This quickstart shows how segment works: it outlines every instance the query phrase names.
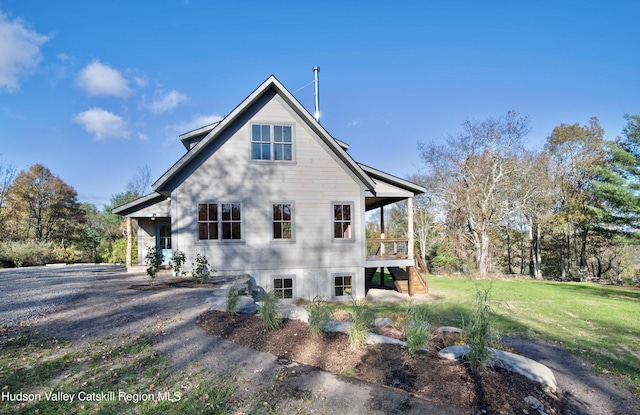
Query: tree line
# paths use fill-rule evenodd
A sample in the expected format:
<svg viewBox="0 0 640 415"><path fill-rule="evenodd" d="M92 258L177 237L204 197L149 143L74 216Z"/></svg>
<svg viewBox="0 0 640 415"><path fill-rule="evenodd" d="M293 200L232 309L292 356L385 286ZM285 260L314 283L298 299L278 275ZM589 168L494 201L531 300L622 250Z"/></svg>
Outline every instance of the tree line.
<svg viewBox="0 0 640 415"><path fill-rule="evenodd" d="M111 196L110 203L99 210L94 204L78 202L77 191L42 164L36 164L18 173L12 165L0 164L0 266L16 266L39 265L58 262L106 262L121 263L125 261L126 235L123 218L112 213L113 208L142 196L148 192L151 179L150 168L146 166L139 168L136 174L128 181L125 191Z"/></svg>
<svg viewBox="0 0 640 415"><path fill-rule="evenodd" d="M501 117L463 121L461 132L449 135L443 143L419 142L419 148L423 171L409 179L424 185L429 190L414 201L414 230L417 250L433 269L478 274L483 277L491 273L529 275L535 278L551 277L564 280L606 279L637 281L640 265L638 242L640 223L640 115L625 115L626 124L621 136L608 140L596 116L586 124L562 124L552 129L542 149L528 150L524 143L531 130L528 118L512 111ZM386 214L387 236L406 236L406 203L393 206ZM368 223L369 235L377 234L379 215Z"/></svg>
<svg viewBox="0 0 640 415"><path fill-rule="evenodd" d="M591 118L587 124L561 124L553 129L542 148L531 150L524 146L531 129L527 118L512 110L503 116L463 122L461 131L437 143L419 142L422 171L407 179L425 185L427 192L413 201L416 250L435 271L472 273L484 276L492 273L529 275L535 278L549 277L578 280L607 278L616 281L637 279L640 267L638 243L640 223L640 115L625 115L626 124L620 137L607 140L597 118ZM123 192L111 196L110 203L100 210L91 204L78 202L76 191L43 165L37 164L19 172L11 166L0 163L0 263L6 266L34 265L50 262L125 262L126 232L122 218L112 213L113 208L150 192L151 175L148 166L141 167L127 184ZM405 237L407 233L407 203L398 203L385 212L387 237ZM379 215L367 224L367 237L379 237Z"/></svg>

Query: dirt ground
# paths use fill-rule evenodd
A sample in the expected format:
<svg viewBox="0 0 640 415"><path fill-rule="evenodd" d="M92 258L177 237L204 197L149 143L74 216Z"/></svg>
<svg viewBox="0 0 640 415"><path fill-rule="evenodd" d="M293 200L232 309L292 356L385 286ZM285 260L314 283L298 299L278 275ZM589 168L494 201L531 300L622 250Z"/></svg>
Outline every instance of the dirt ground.
<svg viewBox="0 0 640 415"><path fill-rule="evenodd" d="M413 356L397 345L360 346L357 350L350 346L347 335L340 333L329 333L321 336L312 334L305 323L285 319L281 328L273 331L265 331L261 317L253 315L230 315L226 313L210 311L198 318L198 324L209 333L248 347L275 355L284 361L296 361L338 374L342 373L370 383L401 389L418 397L439 405L462 407L466 413L479 413L483 410L495 414L527 413L532 407L525 402L525 397L532 396L542 402L548 413L572 413L568 404L561 396L545 392L541 385L520 375L502 370L486 370L479 378L475 378L463 364L441 359L437 356L438 338L433 345L435 350Z"/></svg>
<svg viewBox="0 0 640 415"><path fill-rule="evenodd" d="M205 301L212 294L213 286L191 287L187 284L161 284L171 278L161 274L154 289L142 288L149 282L144 273L127 273L123 267L100 267L82 269L88 276L74 296L53 294L42 300L55 305L55 309L33 319L23 328L34 335L62 337L78 344L90 341L120 341L122 337L150 333L156 338L156 350L168 357L176 371L195 366L206 369L214 376L232 370L242 384L241 395L237 397L239 408L247 396L263 391L277 379L277 387L271 391L279 397L281 413L346 414L457 414L478 413L480 407L488 413L538 413L519 401L527 394L543 402L548 413L640 415L640 400L619 388L616 377L599 374L587 363L556 346L519 339L510 339L512 348L549 366L556 375L560 391L557 395L550 395L522 377L501 371L490 371L477 382L459 363L437 360L432 353L411 357L395 347L383 346L353 351L342 334L315 339L301 322L289 322L280 330L270 333L263 332L259 317L237 316L208 312L209 306ZM0 292L11 292L15 299L24 298L25 309L31 306L34 286L30 285L29 273L22 270L15 278L10 269L0 273ZM42 281L57 281L76 267L33 270L47 276Z"/></svg>

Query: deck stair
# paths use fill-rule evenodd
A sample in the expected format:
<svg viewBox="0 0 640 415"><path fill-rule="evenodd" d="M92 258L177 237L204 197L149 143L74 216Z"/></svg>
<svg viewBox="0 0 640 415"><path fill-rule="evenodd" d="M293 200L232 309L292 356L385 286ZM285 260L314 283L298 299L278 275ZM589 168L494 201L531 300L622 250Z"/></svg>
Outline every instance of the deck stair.
<svg viewBox="0 0 640 415"><path fill-rule="evenodd" d="M420 277L417 270L413 267L408 267L404 268L400 267L390 267L388 269L394 281L397 291L401 293L412 294L426 294L427 292L425 285L420 281ZM411 284L413 293L410 293L409 288L411 282Z"/></svg>

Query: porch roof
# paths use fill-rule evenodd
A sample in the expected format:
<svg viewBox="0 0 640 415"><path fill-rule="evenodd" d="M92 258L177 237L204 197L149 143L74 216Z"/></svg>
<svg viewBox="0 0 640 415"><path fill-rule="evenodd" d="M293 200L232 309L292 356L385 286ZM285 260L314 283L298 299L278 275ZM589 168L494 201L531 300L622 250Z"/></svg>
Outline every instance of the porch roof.
<svg viewBox="0 0 640 415"><path fill-rule="evenodd" d="M373 168L359 163L360 167L375 181L375 189L366 191L365 196L365 210L367 211L410 198L425 193L426 189L424 187L392 175Z"/></svg>
<svg viewBox="0 0 640 415"><path fill-rule="evenodd" d="M170 198L156 192L155 192L114 208L112 213L127 217L136 218L170 217Z"/></svg>

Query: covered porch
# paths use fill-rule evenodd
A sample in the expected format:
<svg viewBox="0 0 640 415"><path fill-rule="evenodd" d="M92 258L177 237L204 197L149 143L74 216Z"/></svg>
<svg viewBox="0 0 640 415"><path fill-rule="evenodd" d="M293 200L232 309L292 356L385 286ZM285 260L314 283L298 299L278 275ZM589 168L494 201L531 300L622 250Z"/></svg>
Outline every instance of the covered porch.
<svg viewBox="0 0 640 415"><path fill-rule="evenodd" d="M155 247L164 257L163 264L168 265L172 255L170 199L157 193L153 193L113 209L113 213L124 216L127 236L126 265L129 269L143 263L148 247ZM138 263L133 263L132 259L134 231L137 233L138 247L137 246Z"/></svg>
<svg viewBox="0 0 640 415"><path fill-rule="evenodd" d="M423 187L369 167L360 165L374 180L376 184L375 191L368 191L365 197L365 211L369 212L380 209L380 238L366 238L367 253L365 264L365 285L367 290L373 288L394 289L402 293L411 295L428 293L427 270L426 266L415 252L414 247L414 238L413 197L426 192ZM385 226L385 207L404 200L407 200L407 237L396 238L387 238ZM392 283L384 281L387 275L391 277Z"/></svg>

